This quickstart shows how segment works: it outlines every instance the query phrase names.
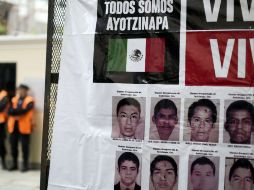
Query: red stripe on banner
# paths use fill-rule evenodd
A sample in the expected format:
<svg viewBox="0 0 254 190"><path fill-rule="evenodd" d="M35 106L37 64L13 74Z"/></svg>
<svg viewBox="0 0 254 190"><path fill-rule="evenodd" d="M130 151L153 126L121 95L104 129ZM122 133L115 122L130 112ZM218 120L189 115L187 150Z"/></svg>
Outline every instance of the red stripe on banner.
<svg viewBox="0 0 254 190"><path fill-rule="evenodd" d="M210 32L187 32L186 39L187 37L186 46L186 80L185 84L188 86L237 86L254 87L254 53L252 45L254 42L254 31L212 31ZM213 58L217 51L217 59ZM230 52L227 56L225 55L227 51Z"/></svg>
<svg viewBox="0 0 254 190"><path fill-rule="evenodd" d="M150 39L146 39L146 59L145 72L164 72L165 54L165 39L163 38L148 38Z"/></svg>

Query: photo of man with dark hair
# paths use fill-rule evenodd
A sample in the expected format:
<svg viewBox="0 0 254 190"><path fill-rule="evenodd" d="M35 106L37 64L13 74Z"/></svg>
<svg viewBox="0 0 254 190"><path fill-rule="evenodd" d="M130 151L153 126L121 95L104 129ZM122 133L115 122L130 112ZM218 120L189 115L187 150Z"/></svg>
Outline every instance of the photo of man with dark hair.
<svg viewBox="0 0 254 190"><path fill-rule="evenodd" d="M144 131L142 131L142 135L139 136L136 134L139 126L141 123L141 106L140 102L136 99L129 97L125 97L127 98L123 98L118 101L115 107L116 118L115 123L118 133L117 135L115 130L114 132L114 125L113 123L112 137L114 137L113 132L117 138L130 139L143 139L143 135Z"/></svg>
<svg viewBox="0 0 254 190"><path fill-rule="evenodd" d="M150 134L150 139L159 140L172 140L173 138L171 135L176 126L178 122L177 112L177 108L175 104L172 100L166 99L160 99L156 104L154 108L152 119L153 124L156 126L156 136L151 137L151 135Z"/></svg>
<svg viewBox="0 0 254 190"><path fill-rule="evenodd" d="M177 183L178 175L178 169L176 161L171 157L166 155L157 155L153 160L150 165L150 178L152 183L152 187L150 187L150 190L173 190L173 189Z"/></svg>
<svg viewBox="0 0 254 190"><path fill-rule="evenodd" d="M190 106L188 110L188 120L191 132L190 137L190 141L207 142L211 142L210 137L211 131L215 128L215 124L217 120L217 110L215 105L212 100L206 99L200 99L200 100L193 102ZM218 141L219 140L215 141L218 142Z"/></svg>
<svg viewBox="0 0 254 190"><path fill-rule="evenodd" d="M226 111L226 115L225 130L229 133L230 143L239 144L251 144L251 135L253 130L254 124L254 108L252 104L244 100L237 100L239 101L232 102L228 107Z"/></svg>
<svg viewBox="0 0 254 190"><path fill-rule="evenodd" d="M253 190L254 184L254 169L252 164L249 160L244 158L241 158L235 161L234 161L230 168L228 176L228 178L224 180L228 180L228 183L225 183L225 190ZM227 159L230 160L234 160L232 159Z"/></svg>
<svg viewBox="0 0 254 190"><path fill-rule="evenodd" d="M137 177L139 173L140 162L138 157L133 153L129 152L123 152L119 157L117 161L117 169L120 179L121 180L114 185L114 190L141 190L141 187L136 182Z"/></svg>
<svg viewBox="0 0 254 190"><path fill-rule="evenodd" d="M208 158L204 156L203 157L199 157L192 162L191 165L189 175L189 181L188 190L217 190L218 188L218 181L216 180L216 176L218 171L216 171L215 163Z"/></svg>

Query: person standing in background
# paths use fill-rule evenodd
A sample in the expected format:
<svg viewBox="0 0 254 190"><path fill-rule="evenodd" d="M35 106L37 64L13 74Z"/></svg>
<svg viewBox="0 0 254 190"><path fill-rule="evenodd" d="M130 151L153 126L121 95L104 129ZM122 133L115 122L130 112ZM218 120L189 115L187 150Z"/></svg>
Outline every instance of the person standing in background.
<svg viewBox="0 0 254 190"><path fill-rule="evenodd" d="M0 86L0 153L2 164L2 168L5 169L6 169L5 156L6 155L5 140L6 134L5 130L5 126L7 121L7 115L8 99L8 95L7 91L3 90Z"/></svg>
<svg viewBox="0 0 254 190"><path fill-rule="evenodd" d="M12 165L9 169L10 171L19 169L18 168L18 144L19 140L21 141L22 149L23 165L21 169L24 172L28 170L29 148L30 136L32 132L33 124L34 105L34 101L33 97L29 96L28 97L28 93L29 87L23 84L22 84L18 87L16 96L12 98L10 107L9 111L8 126L8 131L10 134L11 153L13 161Z"/></svg>

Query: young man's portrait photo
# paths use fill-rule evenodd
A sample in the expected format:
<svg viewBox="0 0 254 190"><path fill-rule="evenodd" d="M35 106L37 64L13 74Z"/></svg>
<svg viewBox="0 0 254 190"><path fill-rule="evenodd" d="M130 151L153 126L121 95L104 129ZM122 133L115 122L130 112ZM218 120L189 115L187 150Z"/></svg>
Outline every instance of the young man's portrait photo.
<svg viewBox="0 0 254 190"><path fill-rule="evenodd" d="M226 158L225 165L225 180L224 187L225 185L225 190L253 190L254 188L254 170L253 163L254 165L254 160L243 158Z"/></svg>
<svg viewBox="0 0 254 190"><path fill-rule="evenodd" d="M158 155L151 155L150 172L150 179L149 190L177 190L178 188L178 156Z"/></svg>
<svg viewBox="0 0 254 190"><path fill-rule="evenodd" d="M151 108L150 115L151 113L150 130L150 135L149 139L152 140L176 141L180 140L179 139L179 121L180 115L181 99L153 98L151 100Z"/></svg>
<svg viewBox="0 0 254 190"><path fill-rule="evenodd" d="M224 143L241 144L253 144L252 139L254 124L254 111L253 102L251 102L243 100L238 100L236 101L225 101L225 109L224 136Z"/></svg>
<svg viewBox="0 0 254 190"><path fill-rule="evenodd" d="M142 140L144 139L145 117L145 98L141 98L123 97L113 97L112 100L112 138L133 139L137 139Z"/></svg>
<svg viewBox="0 0 254 190"><path fill-rule="evenodd" d="M116 157L115 177L114 190L141 190L141 185L140 187L141 179L141 173L140 175L141 167L141 162L140 155L136 153L128 152L117 152Z"/></svg>
<svg viewBox="0 0 254 190"><path fill-rule="evenodd" d="M185 141L206 142L212 142L217 143L219 138L219 104L219 100L201 99L187 99L185 102L185 116L184 139Z"/></svg>
<svg viewBox="0 0 254 190"><path fill-rule="evenodd" d="M189 163L189 169L188 190L218 190L218 185L219 165L219 157L196 156L195 156L190 156Z"/></svg>

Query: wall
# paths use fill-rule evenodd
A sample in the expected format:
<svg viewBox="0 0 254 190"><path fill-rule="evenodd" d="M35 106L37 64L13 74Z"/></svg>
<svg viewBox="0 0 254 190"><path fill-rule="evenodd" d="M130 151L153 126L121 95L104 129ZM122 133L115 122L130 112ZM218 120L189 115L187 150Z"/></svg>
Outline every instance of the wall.
<svg viewBox="0 0 254 190"><path fill-rule="evenodd" d="M16 69L17 74L16 79L16 85L23 83L27 84L31 89L29 93L35 97L36 103L36 112L35 116L36 122L36 126L31 137L31 141L30 162L38 164L40 163L41 150L42 134L43 117L44 95L45 76L46 60L46 36L26 37L8 37L4 36L0 38L0 63L12 62L16 62ZM8 150L8 154L10 154L10 150ZM6 141L7 146L9 141ZM10 159L10 156L7 157Z"/></svg>

